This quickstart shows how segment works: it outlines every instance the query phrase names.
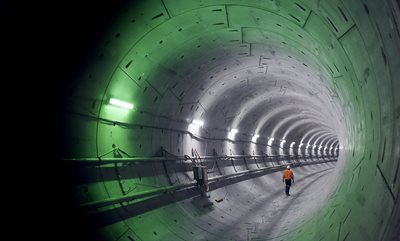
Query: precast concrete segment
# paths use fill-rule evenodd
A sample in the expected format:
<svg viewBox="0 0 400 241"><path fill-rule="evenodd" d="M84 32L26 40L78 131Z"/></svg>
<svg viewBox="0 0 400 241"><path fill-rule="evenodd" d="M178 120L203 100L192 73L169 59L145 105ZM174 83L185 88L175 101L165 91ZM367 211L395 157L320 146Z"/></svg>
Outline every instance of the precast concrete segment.
<svg viewBox="0 0 400 241"><path fill-rule="evenodd" d="M398 95L400 87L399 3L393 0L377 1L292 0L284 1L238 1L152 0L139 3L127 2L115 19L110 20L110 27L93 47L93 55L83 63L82 71L75 80L69 80L65 94L65 158L118 158L140 156L181 156L253 154L277 154L285 145L280 148L282 138L289 143L303 140L305 145L300 148L300 157L316 153L325 135L332 134L329 153L340 153L339 160L328 181L323 182L325 192L319 197L324 200L320 210L297 227L272 227L249 223L245 229L229 230L232 225L224 220L222 212L204 209L201 199L188 204L179 197L168 213L162 208L163 198L148 203L152 211L114 223L112 217L98 232L105 240L186 240L191 239L212 240L222 232L229 233L239 240L263 239L253 233L273 228L273 235L280 235L286 231L285 240L389 240L398 238L399 209L400 103ZM158 162L149 166L138 164L110 164L109 169L93 169L90 177L80 180L96 180L72 184L77 203L93 202L191 181L190 168L182 170L168 162ZM248 170L259 164L245 158L235 163L225 159L214 163L214 170L229 173ZM248 190L262 190L263 183L247 180L237 184L232 191L243 192L256 201L256 193ZM135 105L132 110L122 109L109 103L112 97ZM232 202L245 211L247 206L244 198L231 196ZM203 120L206 125L196 129L188 128L193 119ZM297 116L305 116L306 123L299 125L295 122L285 124L285 120L294 120ZM167 216L177 212L184 221L171 223ZM124 216L123 203L105 209L117 209L120 216ZM232 138L227 135L232 127L239 131ZM260 137L255 141L251 141L254 130L258 130ZM155 222L158 228L151 233L147 232ZM268 145L271 132L276 140ZM211 216L214 223L201 218ZM236 209L229 204L224 210ZM233 217L241 219L240 211ZM183 230L194 230L184 234ZM279 110L289 110L286 114Z"/></svg>

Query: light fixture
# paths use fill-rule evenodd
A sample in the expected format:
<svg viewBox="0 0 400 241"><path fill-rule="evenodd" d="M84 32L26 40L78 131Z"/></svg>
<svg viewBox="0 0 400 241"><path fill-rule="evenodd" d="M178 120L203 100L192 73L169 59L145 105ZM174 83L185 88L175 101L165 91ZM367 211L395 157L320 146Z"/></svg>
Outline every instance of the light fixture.
<svg viewBox="0 0 400 241"><path fill-rule="evenodd" d="M119 100L114 98L110 98L109 103L110 104L120 107L128 109L133 109L133 104Z"/></svg>
<svg viewBox="0 0 400 241"><path fill-rule="evenodd" d="M198 120L194 120L193 119L192 124L195 125L202 127L204 125L204 121Z"/></svg>
<svg viewBox="0 0 400 241"><path fill-rule="evenodd" d="M286 140L282 139L280 145L280 146L282 149L285 142L286 144Z"/></svg>
<svg viewBox="0 0 400 241"><path fill-rule="evenodd" d="M271 145L274 140L273 136L272 138L271 136L268 141L267 145Z"/></svg>
<svg viewBox="0 0 400 241"><path fill-rule="evenodd" d="M234 140L235 138L236 133L238 133L238 130L236 129L231 129L229 133L228 134L228 139Z"/></svg>
<svg viewBox="0 0 400 241"><path fill-rule="evenodd" d="M255 141L259 138L259 134L254 134L252 138L252 142L257 142Z"/></svg>
<svg viewBox="0 0 400 241"><path fill-rule="evenodd" d="M238 133L238 129L231 129L230 132L233 133Z"/></svg>

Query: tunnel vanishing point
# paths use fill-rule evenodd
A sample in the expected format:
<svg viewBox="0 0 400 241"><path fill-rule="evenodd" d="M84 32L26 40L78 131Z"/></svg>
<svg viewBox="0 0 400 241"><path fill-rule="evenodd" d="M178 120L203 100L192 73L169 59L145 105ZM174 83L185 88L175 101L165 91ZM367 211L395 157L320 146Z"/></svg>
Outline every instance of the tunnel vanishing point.
<svg viewBox="0 0 400 241"><path fill-rule="evenodd" d="M175 241L184 240L221 241L225 240L368 241L400 241L400 168L400 2L395 0L250 0L149 0L123 3L105 26L100 37L89 43L86 58L73 60L81 65L63 89L63 160L71 170L71 192L74 204L94 240L149 240ZM297 180L291 189L292 197L285 197L280 171L290 164Z"/></svg>

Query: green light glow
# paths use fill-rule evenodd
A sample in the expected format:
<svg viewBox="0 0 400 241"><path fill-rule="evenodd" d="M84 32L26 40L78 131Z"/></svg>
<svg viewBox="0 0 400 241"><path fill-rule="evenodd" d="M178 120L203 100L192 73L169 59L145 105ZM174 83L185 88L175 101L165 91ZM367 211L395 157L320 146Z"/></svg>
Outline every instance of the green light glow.
<svg viewBox="0 0 400 241"><path fill-rule="evenodd" d="M116 106L128 109L133 109L133 104L119 100L118 99L110 98L110 99L109 103Z"/></svg>

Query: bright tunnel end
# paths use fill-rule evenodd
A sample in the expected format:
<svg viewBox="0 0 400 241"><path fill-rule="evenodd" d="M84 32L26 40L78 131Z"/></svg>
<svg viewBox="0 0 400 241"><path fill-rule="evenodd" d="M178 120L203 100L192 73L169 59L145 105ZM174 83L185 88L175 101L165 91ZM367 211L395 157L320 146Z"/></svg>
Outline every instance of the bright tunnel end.
<svg viewBox="0 0 400 241"><path fill-rule="evenodd" d="M149 0L145 1L124 1L119 12L112 13L91 11L82 15L82 29L90 29L97 24L84 24L93 14L106 23L101 36L87 40L88 56L74 73L65 91L63 157L74 177L71 183L71 197L96 236L105 241L130 240L166 241L189 240L277 240L294 241L333 240L394 241L399 237L400 149L400 80L399 2L392 0L360 0L348 1L332 0L238 1L234 0L200 1ZM289 164L296 178L290 197L285 195L281 172ZM85 40L82 35L72 33L73 38Z"/></svg>

